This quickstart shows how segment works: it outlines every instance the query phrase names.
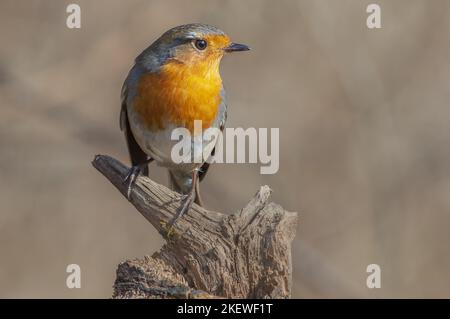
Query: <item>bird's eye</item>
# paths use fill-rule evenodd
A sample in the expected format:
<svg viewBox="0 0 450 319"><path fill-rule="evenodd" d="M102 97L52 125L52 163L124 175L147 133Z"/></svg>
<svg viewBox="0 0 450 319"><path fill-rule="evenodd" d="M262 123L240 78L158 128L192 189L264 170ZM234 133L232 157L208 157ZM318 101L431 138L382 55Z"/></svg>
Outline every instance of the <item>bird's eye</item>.
<svg viewBox="0 0 450 319"><path fill-rule="evenodd" d="M195 41L195 47L199 50L205 50L207 46L207 42L204 40L200 39Z"/></svg>

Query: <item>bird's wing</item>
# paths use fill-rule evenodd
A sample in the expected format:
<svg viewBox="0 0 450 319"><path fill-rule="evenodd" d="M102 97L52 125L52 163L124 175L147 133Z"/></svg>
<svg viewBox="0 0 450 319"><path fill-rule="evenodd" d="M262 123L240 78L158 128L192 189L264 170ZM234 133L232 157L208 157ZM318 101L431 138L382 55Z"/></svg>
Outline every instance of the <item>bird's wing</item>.
<svg viewBox="0 0 450 319"><path fill-rule="evenodd" d="M121 96L121 101L120 124L120 128L124 133L131 161L133 166L144 163L148 158L147 154L142 150L136 141L131 130L130 125L128 118L127 111L127 98L128 94L127 79L122 87ZM141 171L143 175L148 176L148 166L145 166Z"/></svg>
<svg viewBox="0 0 450 319"><path fill-rule="evenodd" d="M225 93L225 91L222 87L221 94L222 101L219 108L217 116L216 121L218 121L218 126L221 132L224 130L227 117L227 103ZM208 170L210 166L210 165L207 160L201 167L199 171L199 181L202 181L205 177ZM211 156L215 156L215 146L211 152Z"/></svg>

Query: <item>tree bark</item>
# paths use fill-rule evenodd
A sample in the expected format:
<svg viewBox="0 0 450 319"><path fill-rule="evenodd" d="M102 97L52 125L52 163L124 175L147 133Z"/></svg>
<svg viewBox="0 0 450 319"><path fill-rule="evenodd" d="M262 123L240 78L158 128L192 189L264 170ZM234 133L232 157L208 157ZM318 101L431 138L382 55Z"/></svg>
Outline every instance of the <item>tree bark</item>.
<svg viewBox="0 0 450 319"><path fill-rule="evenodd" d="M236 213L230 215L207 210L195 204L175 225L171 234L167 236L167 226L178 210L181 199L180 195L144 176L139 176L132 188L130 201L136 208L158 231L167 242L164 246L150 257L125 261L118 266L114 289L113 298L289 298L291 294L292 274L291 251L291 243L295 235L298 217L296 213L286 211L279 205L268 201L272 190L267 186L263 186L243 209ZM108 156L97 155L92 164L99 171L126 197L128 187L123 181L128 170L123 164Z"/></svg>

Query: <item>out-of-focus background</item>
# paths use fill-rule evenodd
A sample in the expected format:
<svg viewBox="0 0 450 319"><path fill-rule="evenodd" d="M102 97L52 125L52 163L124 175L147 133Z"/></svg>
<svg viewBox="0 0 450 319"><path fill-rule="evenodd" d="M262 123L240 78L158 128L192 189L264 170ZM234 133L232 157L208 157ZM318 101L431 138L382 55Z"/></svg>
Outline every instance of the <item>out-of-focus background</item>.
<svg viewBox="0 0 450 319"><path fill-rule="evenodd" d="M274 189L273 199L289 210L300 212L300 222L293 246L293 297L450 297L450 21L448 17L450 2L444 0L350 1L315 0L245 1L176 1L120 0L74 1L81 6L82 28L71 30L66 27L68 1L31 1L1 0L0 8L0 297L110 297L117 264L127 258L149 255L158 250L163 242L152 226L90 165L95 153L106 153L128 162L124 139L118 125L120 88L135 56L166 30L177 25L193 22L209 23L225 30L235 41L251 45L252 51L225 57L221 71L230 101L228 127L280 127L280 171L275 175L259 175L259 165L226 164L213 166L203 186L203 195L209 208L229 212L238 211L263 183ZM369 30L366 26L366 7L371 1L380 4L382 11L382 30ZM66 266L72 263L80 264L82 273L82 289L66 288ZM381 266L381 289L366 288L366 266L373 263ZM152 178L166 183L166 172L152 165Z"/></svg>

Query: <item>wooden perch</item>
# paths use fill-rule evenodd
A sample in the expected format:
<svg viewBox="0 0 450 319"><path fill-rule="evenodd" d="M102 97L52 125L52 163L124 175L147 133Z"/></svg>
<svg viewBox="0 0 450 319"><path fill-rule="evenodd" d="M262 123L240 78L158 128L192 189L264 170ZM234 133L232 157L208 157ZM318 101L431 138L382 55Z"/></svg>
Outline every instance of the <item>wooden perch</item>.
<svg viewBox="0 0 450 319"><path fill-rule="evenodd" d="M229 215L207 210L195 204L174 226L174 234L167 237L167 225L175 215L182 196L144 176L139 176L132 189L130 201L137 209L158 231L167 241L160 251L142 259L128 260L119 264L112 298L289 298L291 293L292 274L291 255L291 243L295 235L297 220L297 213L287 212L281 206L268 201L272 190L264 185L245 207L237 213ZM99 171L126 197L126 185L123 181L128 168L116 160L108 156L97 155L92 164Z"/></svg>

